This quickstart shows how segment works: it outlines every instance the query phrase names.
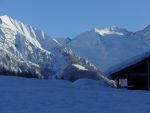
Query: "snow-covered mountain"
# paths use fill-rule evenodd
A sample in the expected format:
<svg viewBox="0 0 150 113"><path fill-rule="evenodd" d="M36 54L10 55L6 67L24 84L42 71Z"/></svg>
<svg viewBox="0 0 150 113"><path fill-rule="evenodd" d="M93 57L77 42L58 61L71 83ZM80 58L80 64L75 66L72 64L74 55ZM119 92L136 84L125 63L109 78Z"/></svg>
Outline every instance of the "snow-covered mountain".
<svg viewBox="0 0 150 113"><path fill-rule="evenodd" d="M0 74L10 74L14 75L30 77L47 78L51 78L51 79L63 73L65 68L72 64L75 64L83 66L88 69L88 70L93 71L97 70L94 65L90 64L88 61L81 58L74 54L71 50L66 48L55 39L47 35L43 32L29 25L25 25L25 24L8 16L4 15L6 16L0 16L0 70Z"/></svg>
<svg viewBox="0 0 150 113"><path fill-rule="evenodd" d="M120 64L132 59L139 55L140 55L145 52L150 51L150 25L143 30L135 32L130 32L125 29L114 27L109 28L101 29L96 28L90 31L86 32L83 33L74 38L67 44L65 46L72 49L73 51L74 52L80 56L88 60L98 67L105 75L108 75L121 66Z"/></svg>

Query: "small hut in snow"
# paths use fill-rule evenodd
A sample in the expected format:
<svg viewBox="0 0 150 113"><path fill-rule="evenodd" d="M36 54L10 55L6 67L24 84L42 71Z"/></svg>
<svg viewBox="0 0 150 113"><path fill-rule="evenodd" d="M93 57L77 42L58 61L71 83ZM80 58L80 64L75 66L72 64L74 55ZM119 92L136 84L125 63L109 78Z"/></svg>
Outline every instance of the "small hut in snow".
<svg viewBox="0 0 150 113"><path fill-rule="evenodd" d="M61 79L65 80L69 80L69 81L73 82L79 79L85 79L86 78L87 79L100 80L101 78L100 74L99 76L100 73L95 70L94 71L86 68L78 64L72 64L68 66L64 71L61 76Z"/></svg>
<svg viewBox="0 0 150 113"><path fill-rule="evenodd" d="M130 59L127 61L119 65L115 68L111 74L112 79L116 80L117 86L117 88L125 87L129 89L147 90L150 90L150 52L147 52L143 54Z"/></svg>

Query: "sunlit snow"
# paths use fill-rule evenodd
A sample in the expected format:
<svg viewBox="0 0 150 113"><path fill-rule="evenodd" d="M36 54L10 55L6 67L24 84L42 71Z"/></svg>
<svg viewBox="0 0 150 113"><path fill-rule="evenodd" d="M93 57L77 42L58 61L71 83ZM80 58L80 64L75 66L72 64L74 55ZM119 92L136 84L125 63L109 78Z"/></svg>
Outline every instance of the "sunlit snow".
<svg viewBox="0 0 150 113"><path fill-rule="evenodd" d="M86 70L84 71L89 70L84 67L80 65L76 64L72 64L73 66L80 70Z"/></svg>

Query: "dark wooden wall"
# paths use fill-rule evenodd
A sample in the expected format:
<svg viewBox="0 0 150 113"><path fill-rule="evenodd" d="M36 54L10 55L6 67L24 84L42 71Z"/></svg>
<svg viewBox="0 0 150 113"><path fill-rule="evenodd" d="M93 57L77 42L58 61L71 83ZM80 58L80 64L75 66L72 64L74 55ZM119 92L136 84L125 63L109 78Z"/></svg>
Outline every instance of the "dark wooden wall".
<svg viewBox="0 0 150 113"><path fill-rule="evenodd" d="M150 90L150 57L148 57L135 64L129 66L117 72L116 72L111 75L113 79L117 81L117 85L118 89L120 87L119 84L119 79L127 79L128 83L128 86L126 86L130 89L137 89L146 90Z"/></svg>

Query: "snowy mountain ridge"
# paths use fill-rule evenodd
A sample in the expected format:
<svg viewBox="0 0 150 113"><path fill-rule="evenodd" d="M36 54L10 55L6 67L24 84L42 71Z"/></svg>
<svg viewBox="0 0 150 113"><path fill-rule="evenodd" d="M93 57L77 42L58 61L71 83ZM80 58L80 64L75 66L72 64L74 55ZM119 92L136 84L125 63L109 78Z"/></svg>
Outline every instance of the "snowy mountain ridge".
<svg viewBox="0 0 150 113"><path fill-rule="evenodd" d="M95 32L102 36L113 35L127 35L125 34L129 33L126 29L120 28L113 26L113 27L101 29L95 28L94 31Z"/></svg>
<svg viewBox="0 0 150 113"><path fill-rule="evenodd" d="M0 50L1 52L0 57L1 63L0 61L1 74L11 74L13 75L34 77L43 78L48 78L52 79L56 77L57 76L61 75L66 67L67 67L71 64L75 64L80 65L91 71L97 71L96 67L86 60L81 58L74 54L71 50L66 48L55 39L47 35L43 32L29 25L27 25L6 15L4 16L0 16Z"/></svg>
<svg viewBox="0 0 150 113"><path fill-rule="evenodd" d="M8 74L8 71L13 74L18 75L24 74L21 76L28 75L40 78L51 78L49 79L58 78L62 78L57 75L64 75L68 77L68 73L72 74L70 70L76 71L81 70L77 73L85 73L86 76L90 73L84 72L81 71L84 69L97 72L99 72L99 77L104 78L100 71L105 75L109 75L116 70L125 62L131 60L131 59L148 51L150 51L150 26L148 26L144 29L136 32L131 32L121 28L115 27L106 28L102 29L96 28L90 31L82 33L74 38L72 39L68 38L64 39L55 39L47 35L43 32L29 25L23 23L10 17L5 15L6 16L0 16L0 60L3 62L0 62L0 67L3 71L0 72L0 73L4 73ZM68 72L63 72L66 70Z"/></svg>
<svg viewBox="0 0 150 113"><path fill-rule="evenodd" d="M121 64L124 68L123 64L124 65L123 63L130 61L140 55L148 51L150 51L150 26L148 26L142 30L135 32L130 32L125 29L114 27L102 29L97 29L97 28L93 30L85 32L80 34L74 38L67 44L65 46L72 49L74 52L83 58L87 59L88 60L93 63L96 67L100 69L103 73L104 74L108 76L119 68L120 68Z"/></svg>

